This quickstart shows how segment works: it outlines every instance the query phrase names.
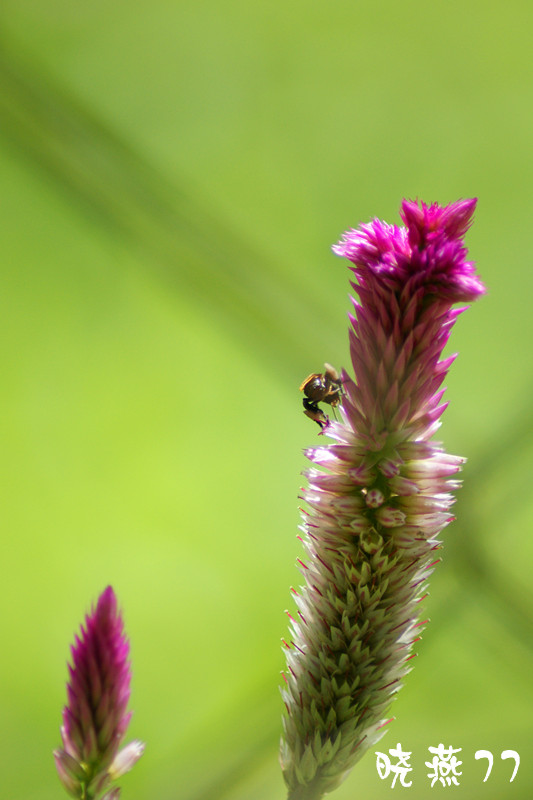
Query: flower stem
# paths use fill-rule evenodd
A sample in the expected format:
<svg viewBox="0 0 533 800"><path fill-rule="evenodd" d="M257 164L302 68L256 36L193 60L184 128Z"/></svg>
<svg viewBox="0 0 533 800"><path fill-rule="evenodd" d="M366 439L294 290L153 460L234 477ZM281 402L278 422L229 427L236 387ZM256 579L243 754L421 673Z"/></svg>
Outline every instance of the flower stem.
<svg viewBox="0 0 533 800"><path fill-rule="evenodd" d="M324 793L318 784L314 783L305 785L299 783L288 795L286 800L320 800L324 797Z"/></svg>

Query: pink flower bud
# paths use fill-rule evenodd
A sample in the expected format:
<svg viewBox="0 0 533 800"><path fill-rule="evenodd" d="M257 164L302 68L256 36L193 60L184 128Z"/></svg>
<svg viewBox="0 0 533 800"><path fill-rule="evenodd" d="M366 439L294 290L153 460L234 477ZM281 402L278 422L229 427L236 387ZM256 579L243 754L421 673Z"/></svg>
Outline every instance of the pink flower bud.
<svg viewBox="0 0 533 800"><path fill-rule="evenodd" d="M85 619L85 624L71 649L72 654L67 691L68 702L63 711L63 723L61 730L63 749L56 750L54 754L60 780L69 793L80 800L98 797L108 786L109 782L123 774L139 759L144 747L140 742L133 742L121 751L119 750L132 714L126 710L130 693L129 643L124 633L122 619L112 587L108 586L100 596L96 606ZM105 795L108 800L118 799L118 789L112 789Z"/></svg>

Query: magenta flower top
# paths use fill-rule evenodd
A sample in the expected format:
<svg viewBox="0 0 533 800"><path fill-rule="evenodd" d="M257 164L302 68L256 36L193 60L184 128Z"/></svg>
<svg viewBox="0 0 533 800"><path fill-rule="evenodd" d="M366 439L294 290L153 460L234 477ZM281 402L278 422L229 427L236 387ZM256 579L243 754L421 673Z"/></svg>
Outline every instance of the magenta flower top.
<svg viewBox="0 0 533 800"><path fill-rule="evenodd" d="M63 725L61 729L63 749L55 751L56 765L61 779L70 794L82 800L98 797L111 781L128 771L139 758L144 748L140 742L133 742L121 751L119 749L132 716L127 710L130 693L130 681L129 644L124 632L123 622L113 589L109 585L99 598L96 607L85 619L85 624L71 649L72 656L67 687L68 702L63 711ZM114 788L105 797L117 798L119 789Z"/></svg>
<svg viewBox="0 0 533 800"><path fill-rule="evenodd" d="M473 301L485 291L472 263L466 260L466 249L462 239L471 223L476 200L465 200L444 207L403 201L401 214L406 226L399 228L377 220L345 234L342 242L333 247L334 252L349 259L358 282L351 284L360 302L354 301L356 316L351 318L350 350L355 382L345 373L344 380L348 397L344 405L354 429L368 444L371 449L380 448L388 434L401 431L402 438L411 438L417 433L427 438L435 429L434 424L446 406L439 403L443 394L437 392L455 355L439 363L439 358L448 340L454 320L463 309L451 310L453 303Z"/></svg>
<svg viewBox="0 0 533 800"><path fill-rule="evenodd" d="M383 734L384 714L409 667L412 645L420 635L419 606L425 583L437 560L438 534L450 521L451 492L459 483L449 478L460 469L464 459L446 454L438 443L430 441L444 409L442 383L454 356L439 360L456 318L464 308L452 309L453 304L472 301L485 292L462 240L471 223L476 200L465 200L446 206L402 202L403 228L375 220L347 233L333 251L350 260L356 296L349 334L353 378L343 370L342 422L329 422L323 430L335 443L309 449L306 455L316 466L308 471L303 530L307 559L301 570L306 582L296 597L298 612L291 625L292 640L286 644L287 671L283 693L286 709L281 760L290 800L315 800L336 787L366 750Z"/></svg>

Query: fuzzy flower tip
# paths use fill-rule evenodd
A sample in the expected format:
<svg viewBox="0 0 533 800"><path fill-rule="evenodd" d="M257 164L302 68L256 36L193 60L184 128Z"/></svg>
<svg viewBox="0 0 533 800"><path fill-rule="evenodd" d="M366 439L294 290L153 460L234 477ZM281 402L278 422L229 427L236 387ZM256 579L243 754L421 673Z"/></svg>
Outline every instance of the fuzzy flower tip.
<svg viewBox="0 0 533 800"><path fill-rule="evenodd" d="M283 694L286 710L280 760L291 800L313 800L337 787L364 752L383 735L384 715L409 668L412 646L422 630L417 614L427 579L437 561L438 534L450 521L451 492L460 484L451 478L465 460L445 453L439 443L431 441L444 409L442 383L454 356L439 360L457 316L464 308L452 309L452 304L473 301L485 291L463 244L463 237L471 223L476 200L466 200L444 206L402 202L403 228L376 221L347 232L333 251L352 262L355 315L350 315L350 352L354 377L342 372L341 422L328 422L324 431L335 443L307 450L307 456L315 466L308 471L303 530L307 559L301 570L306 583L296 595L298 614L291 621L291 643L285 643L287 664Z"/></svg>
<svg viewBox="0 0 533 800"><path fill-rule="evenodd" d="M85 623L71 648L72 664L68 666L67 703L63 711L63 724L61 728L62 748L54 752L56 767L61 781L71 796L83 800L117 800L120 793L118 787L110 788L109 784L129 770L142 755L145 746L137 740L119 750L131 717L127 709L130 693L129 645L113 589L109 585L99 597L97 604L85 618Z"/></svg>

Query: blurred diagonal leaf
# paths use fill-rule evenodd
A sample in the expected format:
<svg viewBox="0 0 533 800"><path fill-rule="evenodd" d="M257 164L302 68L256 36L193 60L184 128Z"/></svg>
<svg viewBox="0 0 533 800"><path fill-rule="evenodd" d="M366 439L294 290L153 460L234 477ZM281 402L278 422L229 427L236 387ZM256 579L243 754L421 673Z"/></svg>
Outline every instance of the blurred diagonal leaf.
<svg viewBox="0 0 533 800"><path fill-rule="evenodd" d="M494 486L498 488L491 496L491 530L498 526L497 519L503 521L525 504L530 504L530 467L533 448L533 431L529 401L531 390L525 393L528 402L506 418L507 426L494 436L484 454L479 454L468 471L468 477L458 499L457 533L447 546L450 558L455 560L463 574L467 577L469 591L473 585L484 592L485 599L490 602L500 623L533 651L533 606L531 594L524 591L524 584L519 586L509 573L508 561L517 558L517 542L501 543L502 559L497 565L488 553L486 538L486 517L480 511L487 502L489 487Z"/></svg>
<svg viewBox="0 0 533 800"><path fill-rule="evenodd" d="M174 742L173 750L179 755L181 798L185 800L221 800L232 795L238 787L254 781L254 776L272 764L281 787L283 780L277 766L279 741L281 732L281 717L282 701L277 688L270 677L213 714L195 728L193 720L184 737ZM177 763L173 760L166 763L164 768L169 770L168 776L161 775L161 788L157 793L161 800L175 798L174 783Z"/></svg>
<svg viewBox="0 0 533 800"><path fill-rule="evenodd" d="M296 284L289 269L273 263L263 254L254 251L244 236L232 230L230 225L187 188L175 186L147 162L101 120L28 60L23 61L4 45L0 49L0 130L8 141L54 180L63 191L97 215L99 221L140 249L147 266L172 289L187 296L207 315L216 319L256 355L269 361L277 374L293 378L295 371L299 373L304 356L333 346L334 338L328 332L338 329L324 304L305 286Z"/></svg>

